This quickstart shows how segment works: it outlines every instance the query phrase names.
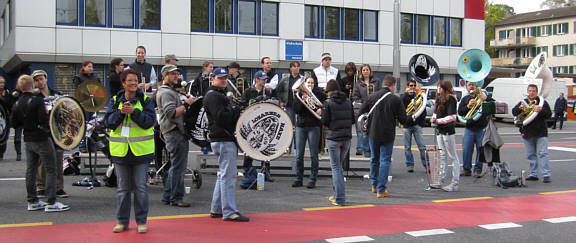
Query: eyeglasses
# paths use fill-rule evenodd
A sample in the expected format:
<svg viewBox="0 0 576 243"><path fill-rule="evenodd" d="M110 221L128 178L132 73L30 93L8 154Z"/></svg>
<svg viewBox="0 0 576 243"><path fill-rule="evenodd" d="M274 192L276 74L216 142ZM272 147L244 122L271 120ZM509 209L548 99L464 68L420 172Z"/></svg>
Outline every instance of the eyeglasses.
<svg viewBox="0 0 576 243"><path fill-rule="evenodd" d="M410 87L416 87L418 85L412 84L410 85L408 86Z"/></svg>

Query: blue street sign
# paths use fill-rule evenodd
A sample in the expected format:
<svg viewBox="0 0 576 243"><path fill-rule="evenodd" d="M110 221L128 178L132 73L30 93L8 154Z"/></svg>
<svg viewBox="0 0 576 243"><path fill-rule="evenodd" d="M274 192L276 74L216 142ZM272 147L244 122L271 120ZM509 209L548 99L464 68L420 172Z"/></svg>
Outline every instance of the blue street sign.
<svg viewBox="0 0 576 243"><path fill-rule="evenodd" d="M303 41L286 40L285 43L285 60L291 60L302 61L303 59Z"/></svg>

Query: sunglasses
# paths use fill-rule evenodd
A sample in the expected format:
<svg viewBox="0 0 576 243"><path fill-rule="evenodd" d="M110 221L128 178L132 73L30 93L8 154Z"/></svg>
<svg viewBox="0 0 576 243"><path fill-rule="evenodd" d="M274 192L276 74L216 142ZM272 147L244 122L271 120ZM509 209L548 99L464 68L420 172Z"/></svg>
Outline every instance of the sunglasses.
<svg viewBox="0 0 576 243"><path fill-rule="evenodd" d="M412 84L410 85L408 86L410 87L416 87L417 85Z"/></svg>

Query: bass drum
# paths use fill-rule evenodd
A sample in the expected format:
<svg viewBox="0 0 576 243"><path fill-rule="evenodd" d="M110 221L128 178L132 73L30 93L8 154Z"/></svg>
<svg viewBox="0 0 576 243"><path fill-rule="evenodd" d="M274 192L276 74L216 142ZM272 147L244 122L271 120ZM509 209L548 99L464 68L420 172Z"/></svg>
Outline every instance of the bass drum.
<svg viewBox="0 0 576 243"><path fill-rule="evenodd" d="M0 105L0 144L3 144L7 143L9 131L10 128L8 124L8 116L6 111L3 106L4 105Z"/></svg>
<svg viewBox="0 0 576 243"><path fill-rule="evenodd" d="M185 129L189 138L190 138L193 143L200 147L209 147L210 143L208 139L208 121L206 113L203 106L203 97L199 97L188 109L184 115L184 119Z"/></svg>
<svg viewBox="0 0 576 243"><path fill-rule="evenodd" d="M236 125L235 135L238 145L247 155L256 160L265 161L269 161L279 157L288 150L292 142L293 136L293 125L287 113L277 105L269 103L257 103L248 107L241 115Z"/></svg>
<svg viewBox="0 0 576 243"><path fill-rule="evenodd" d="M84 111L80 104L73 98L64 96L60 96L48 101L50 104L48 107L50 112L49 121L50 132L54 141L55 145L65 150L71 150L79 145L85 134L86 128L86 124L84 115Z"/></svg>

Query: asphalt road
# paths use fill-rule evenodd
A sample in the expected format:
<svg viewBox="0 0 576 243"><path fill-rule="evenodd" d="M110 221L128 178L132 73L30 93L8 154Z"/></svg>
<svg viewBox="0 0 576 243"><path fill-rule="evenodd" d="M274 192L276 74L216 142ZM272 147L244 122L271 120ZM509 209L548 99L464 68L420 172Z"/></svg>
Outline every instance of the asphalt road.
<svg viewBox="0 0 576 243"><path fill-rule="evenodd" d="M576 155L576 122L568 121L563 130L549 130L549 137L552 177L552 182L546 185L540 181L530 181L526 187L502 189L492 185L492 179L489 173L482 178L461 177L460 192L424 191L427 184L424 170L417 159L415 173L407 173L404 163L403 139L401 135L401 130L397 128L397 135L393 154L392 181L389 185L390 197L378 200L370 190L369 181L359 177L349 178L346 185L347 201L348 205L358 205L371 204L376 206L416 204L429 203L435 200L482 197L500 198L537 195L542 192L564 191L576 189ZM26 207L26 196L24 179L25 161L16 161L11 139L8 150L0 164L0 225L42 222L51 222L55 224L74 224L92 222L110 222L110 230L115 220L116 197L114 188L101 187L88 190L82 187L72 187L71 183L86 176L65 176L65 189L71 197L61 200L72 207L70 211L62 213L27 212ZM489 231L473 227L451 229L454 233L442 235L415 237L404 233L367 236L378 242L410 242L415 241L444 242L476 242L480 241L497 242L573 242L575 222L552 224L541 221L525 222L519 227ZM266 191L238 190L236 194L238 207L243 214L255 214L275 212L292 212L301 211L305 208L330 207L327 197L332 193L331 177L321 177L315 189L291 188L293 177L277 176L275 182L266 184ZM162 190L162 185L149 185L150 205L149 217L202 214L209 213L211 196L215 178L213 174L205 173L201 189L192 189L191 193L185 196L185 201L192 203L191 208L180 208L163 205L160 201ZM525 150L517 129L508 123L496 123L506 146L501 151L501 161L506 161L517 174L522 170L530 170L525 157ZM432 128L424 128L426 144L433 144ZM463 128L457 128L456 140L459 145L462 140ZM571 215L565 216L576 216L576 206ZM191 150L198 151L197 147L191 145ZM188 177L186 185L193 185ZM290 241L290 239L277 239L281 241ZM352 148L356 147L354 140ZM501 209L504 214L507 209ZM459 156L461 160L461 150Z"/></svg>

